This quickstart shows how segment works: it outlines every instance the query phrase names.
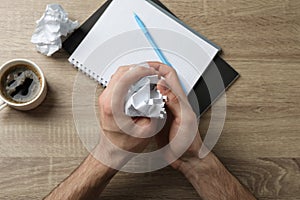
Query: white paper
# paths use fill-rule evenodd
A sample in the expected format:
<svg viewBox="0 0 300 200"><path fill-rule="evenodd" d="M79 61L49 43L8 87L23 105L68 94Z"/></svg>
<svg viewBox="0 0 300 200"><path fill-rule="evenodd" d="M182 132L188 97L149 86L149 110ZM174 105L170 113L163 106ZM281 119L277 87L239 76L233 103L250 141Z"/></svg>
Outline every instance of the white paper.
<svg viewBox="0 0 300 200"><path fill-rule="evenodd" d="M69 61L80 69L84 71L101 83L105 85L109 82L111 76L117 70L119 66L133 64L148 61L160 61L158 57L137 24L134 18L134 13L137 13L149 30L152 36L163 53L176 70L182 83L183 83L188 93L191 90L200 77L217 53L219 49L211 44L188 29L145 0L114 0L109 6L88 34L69 59Z"/></svg>
<svg viewBox="0 0 300 200"><path fill-rule="evenodd" d="M36 44L37 51L45 55L50 56L61 48L62 46L61 36L66 36L70 33L74 31L79 25L78 21L74 22L68 19L68 15L60 5L56 4L50 4L46 6L46 10L42 17L36 22L37 24L36 29L31 39L32 43Z"/></svg>
<svg viewBox="0 0 300 200"><path fill-rule="evenodd" d="M156 88L156 84L158 83L159 79L157 75L149 76L143 78L131 86L129 90L126 98L125 109L125 114L132 117L139 117L160 118L164 118L166 114L166 111L164 107L165 103L164 100L167 98L161 94Z"/></svg>

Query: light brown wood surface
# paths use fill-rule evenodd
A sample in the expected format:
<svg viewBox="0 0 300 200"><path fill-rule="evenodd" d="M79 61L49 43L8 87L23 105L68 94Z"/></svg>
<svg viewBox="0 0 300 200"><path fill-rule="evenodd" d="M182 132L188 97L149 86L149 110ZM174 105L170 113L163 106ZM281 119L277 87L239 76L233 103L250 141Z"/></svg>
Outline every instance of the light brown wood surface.
<svg viewBox="0 0 300 200"><path fill-rule="evenodd" d="M222 135L214 151L230 171L260 199L266 200L272 199L289 200L300 199L300 53L300 0L183 0L162 0L179 18L223 48L223 56L242 76L227 92L227 116ZM2 0L0 6L0 45L0 64L14 58L27 58L37 63L44 71L48 81L49 92L46 100L38 109L25 113L6 108L0 112L0 199L6 200L21 199L41 199L74 170L88 153L76 134L72 113L72 88L77 73L67 61L68 55L62 51L49 58L37 53L30 39L35 27L35 21L41 17L47 3L52 3L46 0L12 1ZM199 199L193 188L182 175L169 167L155 172L143 174L135 174L119 173L112 181L104 192L101 199ZM89 0L83 1L67 1L57 0L68 11L71 18L84 22L104 1ZM200 126L201 131L204 135L210 120L210 111L203 116Z"/></svg>

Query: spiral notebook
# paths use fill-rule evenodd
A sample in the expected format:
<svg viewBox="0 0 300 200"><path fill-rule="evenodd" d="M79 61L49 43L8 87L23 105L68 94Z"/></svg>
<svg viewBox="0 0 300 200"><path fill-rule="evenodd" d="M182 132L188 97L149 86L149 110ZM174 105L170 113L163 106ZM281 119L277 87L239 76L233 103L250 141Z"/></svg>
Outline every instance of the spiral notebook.
<svg viewBox="0 0 300 200"><path fill-rule="evenodd" d="M147 61L160 61L158 57L135 21L133 13L137 13L144 22L158 45L177 72L181 81L188 92L192 89L215 56L221 49L190 29L177 19L154 4L150 1L140 0L114 0L99 19L91 30L74 52L69 59L72 64L103 85L106 86L114 72L121 66L141 63Z"/></svg>
<svg viewBox="0 0 300 200"><path fill-rule="evenodd" d="M234 83L238 79L239 75L236 71L217 54L214 58L212 63L207 68L193 88L197 96L201 116L210 106L224 91L224 89L217 87L213 84L207 81L208 80L213 81L216 76L216 71L213 69L216 64L218 72L221 76L223 80L224 85L226 89ZM88 36L90 32L94 27L100 18L101 19L106 10L114 0L107 0L104 4L100 6L98 10L94 13L73 33L63 42L63 47L71 56L83 41ZM174 13L173 13L163 4L158 0L147 0L161 10L168 14L169 16L173 16L174 19L178 19L177 18ZM204 36L198 35L200 37L205 40L206 40ZM215 91L212 94L211 91ZM79 64L78 62L74 64ZM193 98L190 99L193 100Z"/></svg>

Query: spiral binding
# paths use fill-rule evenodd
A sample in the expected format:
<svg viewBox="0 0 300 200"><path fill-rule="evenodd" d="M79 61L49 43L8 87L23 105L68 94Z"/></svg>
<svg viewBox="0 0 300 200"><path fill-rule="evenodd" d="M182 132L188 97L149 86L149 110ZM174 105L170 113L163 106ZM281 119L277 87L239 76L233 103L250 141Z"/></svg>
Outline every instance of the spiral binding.
<svg viewBox="0 0 300 200"><path fill-rule="evenodd" d="M87 76L91 79L96 81L100 84L102 85L100 86L106 87L108 83L109 82L105 80L99 75L93 71L89 69L78 61L73 58L69 58L69 61L73 66L75 68L79 71L86 75Z"/></svg>

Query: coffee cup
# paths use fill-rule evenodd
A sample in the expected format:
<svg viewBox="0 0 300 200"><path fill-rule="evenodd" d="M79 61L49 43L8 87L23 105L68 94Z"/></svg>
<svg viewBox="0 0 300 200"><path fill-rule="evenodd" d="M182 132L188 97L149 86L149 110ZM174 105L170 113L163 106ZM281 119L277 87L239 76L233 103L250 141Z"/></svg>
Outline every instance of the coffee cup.
<svg viewBox="0 0 300 200"><path fill-rule="evenodd" d="M46 79L42 71L38 65L31 61L26 59L15 59L7 62L0 67L0 110L7 106L8 106L17 110L25 111L34 109L42 103L46 96L47 92L47 86Z"/></svg>

